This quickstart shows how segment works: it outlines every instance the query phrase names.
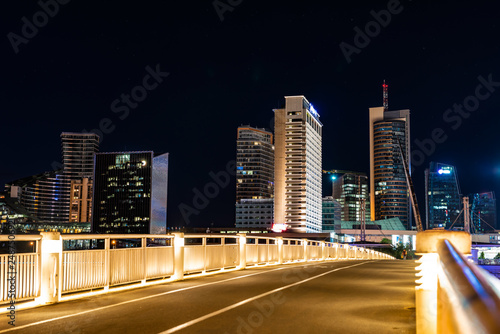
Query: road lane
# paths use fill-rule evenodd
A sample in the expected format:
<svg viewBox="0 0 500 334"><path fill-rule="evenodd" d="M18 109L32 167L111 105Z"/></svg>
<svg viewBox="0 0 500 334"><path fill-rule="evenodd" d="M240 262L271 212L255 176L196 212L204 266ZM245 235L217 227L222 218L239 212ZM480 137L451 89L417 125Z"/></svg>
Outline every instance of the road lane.
<svg viewBox="0 0 500 334"><path fill-rule="evenodd" d="M385 310L393 305L396 318L407 317L408 326L392 326L400 328L414 329L414 315L407 311L400 312L400 302L392 303L390 298L381 298L381 296L398 292L397 285L390 281L390 276L404 278L400 289L405 291L392 298L407 298L414 276L413 268L410 279L409 261L341 261L309 264L295 264L276 267L262 267L176 282L71 301L35 309L16 312L16 324L20 326L7 332L13 333L158 333L186 324L190 325L179 329L179 333L215 333L280 332L286 328L299 333L297 323L311 322L324 324L317 328L335 328L335 324L325 320L325 314L359 317L361 311L368 315L366 323L371 322L381 327L373 316L382 315L386 318ZM344 309L334 312L329 311L339 307L338 301L346 299L346 292L356 305L340 305ZM372 280L379 282L389 282L391 289L377 286ZM376 308L381 312L369 312L363 307ZM383 291L382 295L373 295L370 290ZM6 321L0 325L0 329L9 329ZM325 309L318 313L317 305L321 305ZM345 321L336 321L340 326L345 327ZM365 296L373 300L367 302ZM270 319L280 319L279 323ZM306 319L298 320L305 315Z"/></svg>

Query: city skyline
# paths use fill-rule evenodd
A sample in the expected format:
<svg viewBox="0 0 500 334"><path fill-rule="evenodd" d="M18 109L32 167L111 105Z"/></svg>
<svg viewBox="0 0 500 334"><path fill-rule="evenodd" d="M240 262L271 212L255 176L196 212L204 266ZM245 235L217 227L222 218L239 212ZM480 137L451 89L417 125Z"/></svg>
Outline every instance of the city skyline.
<svg viewBox="0 0 500 334"><path fill-rule="evenodd" d="M210 172L222 172L235 156L234 130L240 123L272 129L272 110L283 106L282 96L302 94L315 104L324 125L323 146L323 167L369 172L368 123L367 108L382 106L382 82L389 84L389 110L407 108L412 111L411 139L414 181L422 213L424 198L424 170L431 160L459 167L463 194L500 191L500 155L494 144L500 139L496 126L498 118L500 70L497 61L500 51L491 41L498 31L495 15L499 5L487 4L401 2L386 25L362 47L355 45L356 27L363 31L369 22L377 22L373 14L388 9L388 1L322 5L306 8L297 4L242 3L220 16L210 2L172 5L158 4L137 7L126 4L101 4L98 11L89 4L71 3L60 5L59 12L26 43L19 44L17 54L7 37L1 46L5 54L4 75L2 80L4 137L12 139L2 154L7 158L0 169L1 186L14 180L52 170L53 162L59 160L59 134L64 131L73 132L96 129L103 134L99 151L108 152L150 149L159 152L170 152L169 226L231 226L234 222L235 177L198 215L192 215L188 225L178 209L181 203L191 204L195 195L193 189L201 190L211 181ZM1 26L6 36L10 32L21 36L24 15L29 21L40 8L37 3L11 3L3 14ZM306 45L292 52L282 52L300 37ZM358 49L346 59L345 45ZM322 195L329 195L326 180ZM128 104L121 94L132 96Z"/></svg>

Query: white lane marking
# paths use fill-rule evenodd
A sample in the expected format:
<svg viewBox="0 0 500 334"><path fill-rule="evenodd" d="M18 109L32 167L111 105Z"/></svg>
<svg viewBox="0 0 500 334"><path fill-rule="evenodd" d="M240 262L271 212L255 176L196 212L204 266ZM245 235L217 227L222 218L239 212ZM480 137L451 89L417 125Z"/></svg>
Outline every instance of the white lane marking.
<svg viewBox="0 0 500 334"><path fill-rule="evenodd" d="M286 289L306 282L331 273L337 271L350 268L364 264L372 262L372 261L365 262L349 266L334 269L318 275L305 279L301 281L290 284L267 292L244 300L219 310L190 321L167 330L157 334L170 334L186 328L210 318L231 310L255 300Z"/></svg>
<svg viewBox="0 0 500 334"><path fill-rule="evenodd" d="M281 270L289 268L290 267L285 266L279 268L251 274L235 277L219 281L207 283L203 284L179 289L165 292L154 295L147 296L114 304L88 310L73 314L40 321L20 326L16 326L8 329L0 330L0 333L3 333L16 330L34 326L46 323L64 319L89 313L105 309L136 302L165 295L197 288L216 284L230 281L238 279L262 274L274 271ZM310 265L303 265L304 267ZM253 269L252 267L247 269ZM315 264L309 264L312 265L317 265Z"/></svg>

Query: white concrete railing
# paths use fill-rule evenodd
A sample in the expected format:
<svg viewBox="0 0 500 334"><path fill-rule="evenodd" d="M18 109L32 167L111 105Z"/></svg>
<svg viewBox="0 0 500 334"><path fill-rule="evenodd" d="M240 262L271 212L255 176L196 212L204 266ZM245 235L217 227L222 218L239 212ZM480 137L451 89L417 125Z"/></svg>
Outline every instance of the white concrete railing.
<svg viewBox="0 0 500 334"><path fill-rule="evenodd" d="M29 299L34 300L29 306L53 303L65 300L106 292L110 289L130 288L182 279L186 275L197 273L203 274L217 270L242 269L254 265L280 264L298 261L341 260L352 259L393 259L389 255L371 250L349 245L290 238L237 235L205 234L201 235L185 235L181 233L165 235L63 235L53 232L43 232L38 236L16 236L16 241L32 241L35 253L15 254L17 273L15 295L16 302ZM0 256L0 303L9 303L9 284L7 274L8 254ZM63 240L102 240L103 245L100 249L74 250L63 250ZM140 240L140 247L115 248L120 240ZM161 246L148 247L148 239L161 239L165 245ZM0 242L8 240L6 235L1 235Z"/></svg>
<svg viewBox="0 0 500 334"><path fill-rule="evenodd" d="M500 281L496 278L467 259L466 255L471 253L471 236L465 232L437 230L430 230L417 233L416 253L423 256L416 262L421 264L417 267L419 280L415 281L421 285L416 287L416 324L417 334L458 333L462 334L475 333L495 334L500 333Z"/></svg>

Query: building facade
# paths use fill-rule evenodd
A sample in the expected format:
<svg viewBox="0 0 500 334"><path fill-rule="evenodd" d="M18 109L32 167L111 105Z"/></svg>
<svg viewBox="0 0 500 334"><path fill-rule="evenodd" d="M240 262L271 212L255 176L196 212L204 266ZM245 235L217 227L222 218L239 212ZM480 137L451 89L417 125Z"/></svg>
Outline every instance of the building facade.
<svg viewBox="0 0 500 334"><path fill-rule="evenodd" d="M237 131L236 186L236 201L238 202L242 199L266 199L273 198L274 194L274 157L273 134L265 129L254 128L250 126L240 126Z"/></svg>
<svg viewBox="0 0 500 334"><path fill-rule="evenodd" d="M64 186L70 194L70 199L67 204L67 208L69 221L74 223L91 221L93 171L94 163L94 155L99 151L99 136L94 133L82 133L64 132L59 136L61 137L62 159L63 168Z"/></svg>
<svg viewBox="0 0 500 334"><path fill-rule="evenodd" d="M322 198L322 232L327 231L334 230L334 223L338 223L342 220L341 217L341 207L340 203L331 196L327 196Z"/></svg>
<svg viewBox="0 0 500 334"><path fill-rule="evenodd" d="M236 227L262 227L271 228L273 223L273 217L272 213L274 192L274 155L273 134L265 129L252 127L248 125L243 125L237 128L236 180Z"/></svg>
<svg viewBox="0 0 500 334"><path fill-rule="evenodd" d="M288 231L297 232L321 232L322 226L322 126L317 112L304 96L286 96L285 109L274 109L275 117L275 194L274 217L275 223L288 225Z"/></svg>
<svg viewBox="0 0 500 334"><path fill-rule="evenodd" d="M155 234L167 234L167 210L168 188L168 176L169 154L165 153L153 157L152 181L151 222L150 233Z"/></svg>
<svg viewBox="0 0 500 334"><path fill-rule="evenodd" d="M370 188L371 220L379 220L398 217L407 229L412 229L409 194L402 157L410 167L410 110L385 111L383 107L369 108L370 169ZM403 157L401 156L399 145L402 147Z"/></svg>
<svg viewBox="0 0 500 334"><path fill-rule="evenodd" d="M364 204L364 209L365 221L370 221L370 211L368 185L368 177L363 173L343 173L345 174L332 176L332 197L339 202L341 209L341 221L361 221L363 212L362 207Z"/></svg>
<svg viewBox="0 0 500 334"><path fill-rule="evenodd" d="M460 190L456 168L453 166L441 163L431 162L429 168L425 170L426 211L426 229L440 228L450 229L451 226L463 229L464 226L463 219L457 219L462 208Z"/></svg>
<svg viewBox="0 0 500 334"><path fill-rule="evenodd" d="M159 217L165 213L164 221L158 217L157 228L166 227L166 192L153 191L153 176L154 160L152 151L142 151L140 152L125 152L99 153L95 155L93 208L92 231L98 233L149 234L152 229L152 221L153 203L156 203L155 211L160 212ZM161 174L162 184L166 187L166 175L161 173L154 179L158 180ZM160 194L159 199L153 199L153 194ZM165 166L161 165L163 171Z"/></svg>
<svg viewBox="0 0 500 334"><path fill-rule="evenodd" d="M79 133L63 132L61 135L62 159L64 175L70 180L80 180L83 178L93 179L94 154L98 152L99 144L99 135L92 133Z"/></svg>
<svg viewBox="0 0 500 334"><path fill-rule="evenodd" d="M249 227L256 228L271 228L273 224L273 198L269 199L241 199L236 205L236 228L245 228Z"/></svg>
<svg viewBox="0 0 500 334"><path fill-rule="evenodd" d="M92 189L93 183L92 179L84 177L84 178L73 180L71 180L70 193L70 203L69 222L91 222L92 198Z"/></svg>
<svg viewBox="0 0 500 334"><path fill-rule="evenodd" d="M70 190L64 177L62 170L47 172L21 179L12 182L6 185L6 189L10 192L12 198L18 199L20 204L32 215L35 216L37 221L43 223L55 223L60 224L69 222L69 212Z"/></svg>
<svg viewBox="0 0 500 334"><path fill-rule="evenodd" d="M497 216L496 197L494 192L485 192L483 193L477 193L470 195L469 199L470 198L471 232L482 232L494 230L498 228L497 221Z"/></svg>

